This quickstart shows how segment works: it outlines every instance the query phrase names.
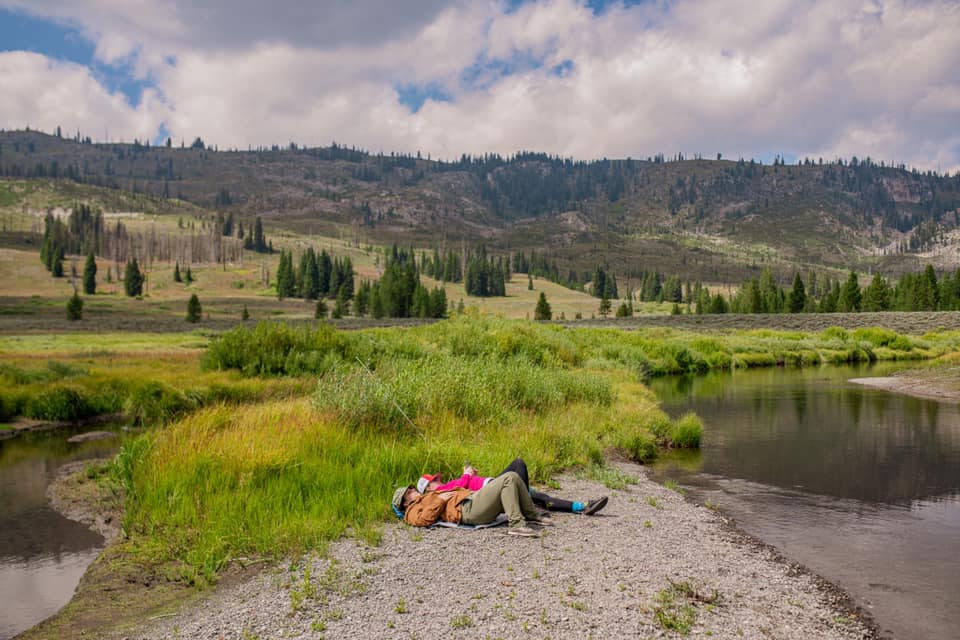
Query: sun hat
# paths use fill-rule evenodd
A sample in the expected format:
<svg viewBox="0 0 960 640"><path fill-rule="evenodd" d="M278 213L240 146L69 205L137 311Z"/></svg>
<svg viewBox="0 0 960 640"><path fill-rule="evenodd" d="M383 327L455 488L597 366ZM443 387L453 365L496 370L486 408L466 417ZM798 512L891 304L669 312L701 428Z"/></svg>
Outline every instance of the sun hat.
<svg viewBox="0 0 960 640"><path fill-rule="evenodd" d="M403 512L402 504L404 495L409 488L414 488L414 485L405 485L396 489L393 495L392 504L395 513L402 514Z"/></svg>
<svg viewBox="0 0 960 640"><path fill-rule="evenodd" d="M440 472L435 474L426 474L422 475L418 481L416 487L419 492L422 493L426 492L428 484L433 481L441 477Z"/></svg>

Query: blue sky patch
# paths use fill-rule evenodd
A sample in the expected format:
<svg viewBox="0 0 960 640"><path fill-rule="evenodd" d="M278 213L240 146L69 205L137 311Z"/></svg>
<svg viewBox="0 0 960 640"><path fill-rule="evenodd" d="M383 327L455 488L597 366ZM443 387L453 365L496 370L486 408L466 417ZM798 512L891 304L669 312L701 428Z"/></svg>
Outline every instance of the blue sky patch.
<svg viewBox="0 0 960 640"><path fill-rule="evenodd" d="M398 96L398 101L409 109L411 113L417 113L422 107L424 103L428 100L439 102L449 102L453 99L443 86L443 85L437 82L422 84L398 84L393 86Z"/></svg>
<svg viewBox="0 0 960 640"><path fill-rule="evenodd" d="M144 89L154 86L152 82L135 78L130 64L106 65L94 59L95 46L77 27L51 20L34 17L23 12L0 9L0 51L28 51L41 54L56 60L72 62L89 68L97 80L111 93L121 92L132 107L140 103Z"/></svg>

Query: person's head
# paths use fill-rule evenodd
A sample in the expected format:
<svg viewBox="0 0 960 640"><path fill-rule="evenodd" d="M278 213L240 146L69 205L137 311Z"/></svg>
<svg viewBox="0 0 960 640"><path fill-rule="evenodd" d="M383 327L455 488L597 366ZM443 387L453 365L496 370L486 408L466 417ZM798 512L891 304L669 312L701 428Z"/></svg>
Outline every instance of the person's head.
<svg viewBox="0 0 960 640"><path fill-rule="evenodd" d="M396 513L401 514L405 512L411 502L422 494L412 485L408 485L397 488L394 493L392 501L392 505Z"/></svg>
<svg viewBox="0 0 960 640"><path fill-rule="evenodd" d="M425 474L421 476L417 483L416 487L419 492L422 493L433 490L440 485L441 476L440 472L435 474Z"/></svg>

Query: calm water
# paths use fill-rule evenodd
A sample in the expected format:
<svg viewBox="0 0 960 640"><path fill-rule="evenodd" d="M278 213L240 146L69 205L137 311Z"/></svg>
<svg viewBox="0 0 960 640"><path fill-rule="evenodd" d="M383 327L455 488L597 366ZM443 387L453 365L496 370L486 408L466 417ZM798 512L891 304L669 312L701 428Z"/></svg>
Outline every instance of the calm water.
<svg viewBox="0 0 960 640"><path fill-rule="evenodd" d="M651 384L672 416L692 409L703 418L707 428L700 452L663 461L655 468L655 478L671 478L690 488L694 500L715 503L742 528L846 589L874 616L881 629L899 639L960 638L960 405L908 397L845 382L850 377L888 374L892 367L871 369L838 368L795 370L772 369L657 380Z"/></svg>
<svg viewBox="0 0 960 640"><path fill-rule="evenodd" d="M65 518L50 508L45 492L58 467L65 462L88 459L108 454L118 447L118 439L69 445L65 440L75 432L61 431L26 435L0 442L0 604L0 640L5 640L54 614L69 601L82 574L103 547L103 538L85 526Z"/></svg>

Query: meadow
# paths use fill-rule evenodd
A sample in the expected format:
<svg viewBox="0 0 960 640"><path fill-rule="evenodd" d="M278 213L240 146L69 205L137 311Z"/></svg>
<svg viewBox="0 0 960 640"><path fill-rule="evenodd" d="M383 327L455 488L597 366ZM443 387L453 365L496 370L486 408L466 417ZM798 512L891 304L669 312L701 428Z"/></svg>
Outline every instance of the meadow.
<svg viewBox="0 0 960 640"><path fill-rule="evenodd" d="M127 499L120 552L170 578L190 584L209 584L231 562L253 557L280 557L318 548L345 534L376 543L384 520L391 518L388 501L393 488L429 470L455 476L466 459L483 472L495 473L517 455L527 459L534 481L548 484L556 473L570 469L615 483L618 479L604 464L610 455L649 462L664 448L698 447L703 424L696 415L669 420L643 382L651 376L776 364L802 366L890 359L928 359L960 350L960 332L939 332L917 337L877 328L848 331L837 326L818 333L755 330L708 333L656 328L627 332L609 328L572 328L470 315L429 325L344 331L323 323L297 324L265 322L220 333L164 334L47 335L0 337L0 375L6 412L46 419L70 419L99 412L116 412L153 429L125 444L102 478Z"/></svg>

